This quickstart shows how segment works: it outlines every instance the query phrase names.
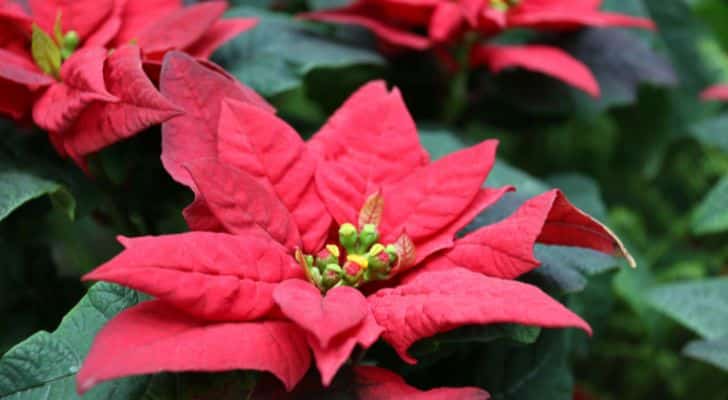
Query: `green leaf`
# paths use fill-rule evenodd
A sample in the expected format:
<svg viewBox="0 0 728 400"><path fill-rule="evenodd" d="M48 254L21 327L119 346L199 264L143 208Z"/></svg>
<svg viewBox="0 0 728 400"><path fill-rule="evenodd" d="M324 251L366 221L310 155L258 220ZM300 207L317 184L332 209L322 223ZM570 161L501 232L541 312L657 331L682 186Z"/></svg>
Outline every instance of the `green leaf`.
<svg viewBox="0 0 728 400"><path fill-rule="evenodd" d="M724 339L692 341L686 345L682 352L687 356L711 364L728 372L728 338L722 338Z"/></svg>
<svg viewBox="0 0 728 400"><path fill-rule="evenodd" d="M41 70L47 74L52 75L57 77L59 73L61 64L61 53L59 47L47 33L34 24L32 29L31 50L33 58L35 62Z"/></svg>
<svg viewBox="0 0 728 400"><path fill-rule="evenodd" d="M691 126L690 132L694 138L703 144L716 147L724 151L728 151L728 115L725 114L714 118L710 118L699 122Z"/></svg>
<svg viewBox="0 0 728 400"><path fill-rule="evenodd" d="M709 339L720 339L728 336L728 277L691 282L665 285L650 290L647 295L647 299L650 304L679 323L696 332L703 337Z"/></svg>
<svg viewBox="0 0 728 400"><path fill-rule="evenodd" d="M695 234L707 234L723 232L728 230L728 176L725 176L708 194L704 200L699 204L693 215L692 222L692 229Z"/></svg>
<svg viewBox="0 0 728 400"><path fill-rule="evenodd" d="M243 82L265 96L272 96L298 87L307 74L316 68L341 68L364 64L369 65L380 65L385 62L375 51L349 44L342 40L331 35L324 35L316 30L318 26L294 19L284 14L269 12L257 8L247 7L239 7L231 10L228 15L238 17L254 17L260 19L256 28L239 36L221 48L215 58L230 72Z"/></svg>
<svg viewBox="0 0 728 400"><path fill-rule="evenodd" d="M0 400L67 400L80 399L75 390L75 377L96 333L108 320L126 308L136 304L140 301L137 292L112 284L100 283L93 286L86 295L64 318L57 330L52 333L41 331L9 350L0 360ZM126 400L136 398L144 392L148 378L144 377L136 377L117 380L99 385L84 396L83 400Z"/></svg>
<svg viewBox="0 0 728 400"><path fill-rule="evenodd" d="M483 361L478 365L479 377L479 386L487 388L494 400L572 400L574 382L570 372L568 361L567 332L562 330L546 330L541 335L536 343L530 346L507 349L502 346L491 345L488 351L483 352Z"/></svg>
<svg viewBox="0 0 728 400"><path fill-rule="evenodd" d="M25 203L29 201L44 195L49 195L54 205L63 211L72 220L75 215L75 200L71 194L62 186L56 183L16 169L11 169L0 172L0 220L4 219L13 211Z"/></svg>

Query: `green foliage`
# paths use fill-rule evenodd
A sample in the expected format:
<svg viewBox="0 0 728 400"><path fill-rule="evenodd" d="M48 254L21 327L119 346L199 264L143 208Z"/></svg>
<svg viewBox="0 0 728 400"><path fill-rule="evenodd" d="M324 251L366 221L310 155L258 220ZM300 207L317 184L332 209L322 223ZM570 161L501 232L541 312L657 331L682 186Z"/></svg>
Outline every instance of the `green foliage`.
<svg viewBox="0 0 728 400"><path fill-rule="evenodd" d="M57 183L38 177L26 172L12 169L6 169L0 173L0 193L2 193L0 200L0 221L6 217L17 208L29 201L44 195L49 195L54 205L63 210L67 215L69 219L73 219L75 212L75 201L72 195L63 187Z"/></svg>
<svg viewBox="0 0 728 400"><path fill-rule="evenodd" d="M86 296L69 313L53 333L39 332L9 350L0 360L0 399L6 400L77 399L75 377L96 333L109 319L124 309L138 303L140 299L134 291L110 284L100 283L91 288ZM145 389L147 378L142 377L118 380L100 385L83 397L84 399L113 400L135 399Z"/></svg>
<svg viewBox="0 0 728 400"><path fill-rule="evenodd" d="M236 38L217 52L217 59L233 75L263 95L270 96L294 89L299 86L307 74L318 68L339 69L359 65L381 65L384 61L375 51L353 45L351 38L337 37L318 30L316 26L296 20L285 14L273 13L250 7L237 7L228 12L230 16L256 17L259 21L255 29Z"/></svg>
<svg viewBox="0 0 728 400"><path fill-rule="evenodd" d="M693 231L697 234L702 234L722 232L728 230L728 195L728 175L725 176L707 195L703 201L698 206L693 217L692 226Z"/></svg>

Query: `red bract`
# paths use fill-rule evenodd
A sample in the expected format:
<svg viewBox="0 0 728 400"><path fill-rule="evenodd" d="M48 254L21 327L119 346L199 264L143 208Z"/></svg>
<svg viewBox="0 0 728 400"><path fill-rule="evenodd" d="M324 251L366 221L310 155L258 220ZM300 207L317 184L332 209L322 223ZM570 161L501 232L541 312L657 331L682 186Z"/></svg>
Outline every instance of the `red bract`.
<svg viewBox="0 0 728 400"><path fill-rule="evenodd" d="M707 100L728 101L728 85L722 84L724 85L718 85L712 86L706 89L702 92L700 96L702 100Z"/></svg>
<svg viewBox="0 0 728 400"><path fill-rule="evenodd" d="M0 89L13 95L0 99L0 112L20 120L31 111L34 122L49 133L53 142L60 154L70 156L82 166L85 156L179 114L180 110L160 95L154 85L162 57L169 50L185 50L195 57L206 58L225 41L254 25L255 21L250 19L220 20L227 6L225 2L218 1L183 7L182 0L30 0L28 13L16 2L4 0L0 3Z"/></svg>
<svg viewBox="0 0 728 400"><path fill-rule="evenodd" d="M586 247L608 253L626 254L620 243L605 227L570 204L559 191L550 191L529 201L508 218L458 239L454 235L481 211L513 188L482 188L495 159L496 141L486 141L431 163L398 91L388 91L383 82L373 82L356 91L307 144L265 104L248 98L244 87L180 54L168 54L161 79L179 82L188 71L195 76L183 79L192 93L221 104L204 115L184 114L164 126L166 166L176 178L192 187L197 198L185 215L190 226L199 230L176 235L122 239L125 251L84 278L119 283L152 295L156 299L122 312L100 332L77 378L81 393L106 379L163 371L219 371L233 369L253 369L272 373L291 391L311 366L311 352L326 387L356 346L367 348L380 338L391 345L408 364L416 362L407 349L418 340L465 325L512 323L550 327L576 327L590 333L587 323L536 287L512 279L537 267L532 248L536 242ZM365 398L396 398L399 394L418 393L386 371L364 369L359 378L386 382L359 393ZM484 398L488 395L480 389L466 388L424 392L421 398ZM193 159L180 169L175 161Z"/></svg>
<svg viewBox="0 0 728 400"><path fill-rule="evenodd" d="M488 44L487 40L509 29L525 28L543 31L566 31L589 27L630 27L654 29L654 24L646 19L599 11L602 0L429 0L416 2L401 0L358 0L349 6L304 14L304 18L339 23L360 25L369 29L386 44L398 48L420 50L451 44L460 40L465 32L477 32L483 41L476 43L470 56L470 65L475 66L486 66L495 74L506 68L518 67L545 74L561 80L594 96L599 96L598 84L586 66L561 49L551 46L497 46Z"/></svg>

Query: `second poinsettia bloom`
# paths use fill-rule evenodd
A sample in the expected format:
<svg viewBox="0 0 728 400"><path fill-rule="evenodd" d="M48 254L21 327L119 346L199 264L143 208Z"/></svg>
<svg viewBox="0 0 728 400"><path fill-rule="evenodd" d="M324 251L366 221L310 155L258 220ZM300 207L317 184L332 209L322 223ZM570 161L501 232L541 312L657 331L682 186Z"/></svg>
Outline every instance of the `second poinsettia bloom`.
<svg viewBox="0 0 728 400"><path fill-rule="evenodd" d="M507 68L522 68L552 76L595 96L599 96L599 87L589 69L582 63L558 47L542 45L493 45L489 40L506 31L513 29L527 29L549 32L571 31L587 27L626 27L654 29L654 25L650 20L621 14L600 11L602 0L432 0L416 1L390 0L356 0L350 6L307 13L302 16L308 19L338 23L360 25L370 30L383 42L390 47L414 50L438 49L444 45L457 45L463 41L464 34L469 32L471 37L477 37L470 53L470 66L487 66L492 72L497 73Z"/></svg>
<svg viewBox="0 0 728 400"><path fill-rule="evenodd" d="M160 95L154 84L162 57L170 50L183 50L198 58L207 58L220 45L242 31L252 28L256 21L249 19L220 19L227 7L225 1L213 1L186 7L181 0L79 0L71 1L49 0L31 0L27 2L12 0L0 0L0 88L4 94L0 100L0 113L19 120L31 113L35 124L47 131L60 154L70 156L83 166L85 156L179 114L180 110Z"/></svg>
<svg viewBox="0 0 728 400"><path fill-rule="evenodd" d="M184 213L193 232L155 237L121 238L125 251L84 278L113 282L145 292L156 298L120 313L99 334L77 378L81 393L103 380L161 371L219 371L240 369L271 372L291 391L304 376L314 359L324 386L328 385L356 347L368 348L380 339L391 345L406 363L417 362L407 351L415 341L465 325L512 323L554 328L575 327L591 333L588 323L536 287L513 279L539 266L532 253L535 242L585 247L612 254L625 254L620 243L604 226L573 206L556 189L533 198L506 219L459 238L455 234L513 187L482 187L495 161L497 142L489 140L432 162L419 141L416 128L397 90L389 91L383 82L370 83L353 94L308 143L265 105L247 99L239 84L228 81L179 54L170 54L163 69L162 81L179 79L179 74L192 74L200 85L199 94L213 100L223 92L228 97L204 116L218 119L211 129L177 132L178 128L201 123L198 116L180 116L164 127L166 167L178 181L185 182L196 192L196 200ZM472 388L443 389L452 397L468 392L468 398L487 398L485 391ZM191 161L176 164L182 153ZM195 146L195 141L213 144L209 147Z"/></svg>

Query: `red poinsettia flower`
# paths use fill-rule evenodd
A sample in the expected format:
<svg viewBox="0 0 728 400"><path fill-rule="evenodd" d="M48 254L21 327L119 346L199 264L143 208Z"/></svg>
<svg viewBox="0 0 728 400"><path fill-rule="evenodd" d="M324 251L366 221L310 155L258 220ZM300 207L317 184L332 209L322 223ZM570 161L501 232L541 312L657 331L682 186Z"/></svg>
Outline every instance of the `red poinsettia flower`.
<svg viewBox="0 0 728 400"><path fill-rule="evenodd" d="M169 50L184 50L197 57L206 58L225 41L254 25L255 21L250 19L220 20L227 6L225 2L215 1L184 7L181 0L30 0L28 14L18 1L0 0L0 89L9 94L0 99L0 112L16 119L22 118L31 111L35 123L50 133L51 140L62 155L69 155L82 165L84 156L178 114L179 110L159 94L153 82L162 57Z"/></svg>
<svg viewBox="0 0 728 400"><path fill-rule="evenodd" d="M113 282L150 294L154 299L122 312L100 331L77 378L80 393L107 379L163 371L213 371L248 369L271 372L291 391L307 372L313 355L324 385L328 385L356 346L367 348L380 338L390 344L407 363L417 362L407 350L417 340L464 325L510 323L551 327L578 327L590 333L587 323L536 287L512 279L539 266L532 253L535 242L582 246L610 253L623 253L622 245L605 227L571 205L559 191L553 190L530 200L510 217L458 239L454 235L483 210L513 188L482 187L494 161L497 142L490 140L433 162L419 142L416 129L397 89L389 92L382 81L368 84L352 95L311 140L305 143L293 129L274 115L270 107L228 76L208 69L182 53L169 53L160 76L163 92L186 108L198 100L211 107L174 118L163 127L165 166L176 179L191 186L197 197L184 214L193 232L155 237L119 238L126 250L83 278ZM376 381L384 386L370 388L372 398L382 398L380 390L403 393L415 392L386 371L365 368L358 371L360 379ZM431 392L467 398L486 398L484 391L468 388Z"/></svg>
<svg viewBox="0 0 728 400"><path fill-rule="evenodd" d="M543 31L565 31L588 27L632 27L653 29L654 25L650 20L600 11L601 0L430 0L413 2L408 0L357 0L353 4L340 8L304 14L305 18L316 20L360 25L369 29L386 44L400 48L422 50L455 41L468 31L476 31L486 40L511 28L525 28ZM497 46L486 43L475 44L470 56L471 66L486 66L495 74L506 68L518 67L552 76L595 96L599 95L598 83L585 65L557 47L538 45L512 46Z"/></svg>
<svg viewBox="0 0 728 400"><path fill-rule="evenodd" d="M708 88L703 91L700 96L702 100L707 100L728 101L728 84L718 84L720 85L715 85Z"/></svg>

